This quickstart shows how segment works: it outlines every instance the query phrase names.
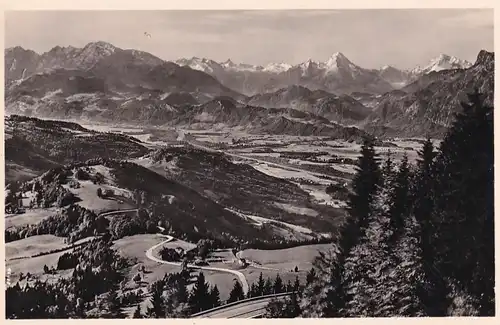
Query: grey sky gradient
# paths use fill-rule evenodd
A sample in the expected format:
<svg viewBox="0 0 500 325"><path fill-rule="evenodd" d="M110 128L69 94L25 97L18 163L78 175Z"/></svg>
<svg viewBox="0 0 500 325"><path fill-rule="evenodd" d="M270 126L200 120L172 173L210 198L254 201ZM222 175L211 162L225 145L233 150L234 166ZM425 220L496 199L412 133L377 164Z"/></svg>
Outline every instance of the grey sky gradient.
<svg viewBox="0 0 500 325"><path fill-rule="evenodd" d="M482 48L493 52L493 9L381 9L377 10L313 10L209 11L15 11L5 12L5 47L20 46L42 53L57 45L82 47L92 41L102 40L124 49L131 48L146 51L167 60L196 56L222 61L230 58L235 62L265 65L270 62L300 63L309 59L323 61L336 52L342 52L355 63L365 68L378 68L387 64L406 69L425 64L432 58L444 53L474 62L478 53ZM152 38L145 37L144 32L150 33Z"/></svg>

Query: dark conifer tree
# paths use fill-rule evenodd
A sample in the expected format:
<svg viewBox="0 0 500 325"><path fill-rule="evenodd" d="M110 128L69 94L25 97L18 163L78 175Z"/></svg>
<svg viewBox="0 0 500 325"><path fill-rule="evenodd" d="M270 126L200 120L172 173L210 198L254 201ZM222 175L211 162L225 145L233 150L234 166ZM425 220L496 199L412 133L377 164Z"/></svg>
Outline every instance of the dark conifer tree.
<svg viewBox="0 0 500 325"><path fill-rule="evenodd" d="M312 283L315 279L316 277L316 273L314 269L315 268L311 268L308 272L306 276L306 285L308 285Z"/></svg>
<svg viewBox="0 0 500 325"><path fill-rule="evenodd" d="M421 241L423 258L428 264L432 264L432 253L430 245L431 223L431 215L433 210L434 200L434 180L436 176L434 168L434 160L436 155L433 144L429 139L427 139L422 149L418 152L417 169L414 185L412 191L413 211L416 219L420 225L421 231Z"/></svg>
<svg viewBox="0 0 500 325"><path fill-rule="evenodd" d="M436 192L435 188L437 175L435 169L435 164L436 152L433 144L431 140L427 139L422 148L418 153L417 167L411 192L413 214L419 225L420 235L419 241L424 275L424 280L419 291L419 298L425 307L425 314L432 316L441 316L445 314L448 307L446 284L443 278L435 268L434 251L432 237L435 231L432 220L435 202Z"/></svg>
<svg viewBox="0 0 500 325"><path fill-rule="evenodd" d="M352 182L352 192L349 196L349 215L341 228L338 242L328 254L322 254L315 260L316 268L319 272L317 279L304 290L301 303L303 317L342 317L347 299L343 286L344 264L352 248L357 245L360 238L364 237L365 231L369 224L369 217L373 202L382 181L382 177L374 147L374 139L370 137L365 137L361 150L361 155L358 159L357 166L357 172Z"/></svg>
<svg viewBox="0 0 500 325"><path fill-rule="evenodd" d="M220 298L220 294L217 285L214 285L210 293L211 299L212 308L214 308L220 306L221 303Z"/></svg>
<svg viewBox="0 0 500 325"><path fill-rule="evenodd" d="M395 172L394 170L395 166L394 162L392 158L392 152L388 150L385 160L381 169L382 179L383 177L383 182L388 184L386 186L390 187L392 183L390 183L394 180Z"/></svg>
<svg viewBox="0 0 500 325"><path fill-rule="evenodd" d="M270 278L267 278L264 285L263 294L261 295L269 295L273 293L273 284Z"/></svg>
<svg viewBox="0 0 500 325"><path fill-rule="evenodd" d="M293 292L294 290L293 291L293 286L290 280L288 280L286 286L286 292Z"/></svg>
<svg viewBox="0 0 500 325"><path fill-rule="evenodd" d="M234 283L233 289L231 290L229 298L227 302L229 303L234 302L245 299L243 289L239 281L235 280Z"/></svg>
<svg viewBox="0 0 500 325"><path fill-rule="evenodd" d="M395 290L393 279L390 275L395 267L395 261L391 253L392 249L389 243L389 239L393 233L389 216L390 204L390 192L394 183L383 181L377 187L377 195L370 205L370 212L367 217L368 225L357 245L351 249L344 263L344 272L342 280L343 302L344 307L343 316L358 317L372 317L389 316L395 313L396 306L392 300L392 294Z"/></svg>
<svg viewBox="0 0 500 325"><path fill-rule="evenodd" d="M404 232L405 224L404 220L409 212L411 203L410 198L410 176L411 178L407 154L405 154L400 164L394 179L393 183L386 187L389 191L389 216L391 221L392 231L392 235L389 240L392 245L395 245L402 232Z"/></svg>
<svg viewBox="0 0 500 325"><path fill-rule="evenodd" d="M200 272L198 276L195 284L191 292L189 299L189 305L191 313L196 313L205 310L209 309L212 307L210 291L209 288L209 284L205 280L203 272Z"/></svg>
<svg viewBox="0 0 500 325"><path fill-rule="evenodd" d="M264 280L262 272L261 272L259 276L257 286L257 290L256 292L257 296L262 296L264 294L265 286L265 280Z"/></svg>
<svg viewBox="0 0 500 325"><path fill-rule="evenodd" d="M355 218L360 229L353 230L355 235L360 235L355 233L367 227L367 217L370 211L370 206L373 200L377 190L377 186L381 184L382 178L381 172L378 163L378 158L375 152L374 145L374 139L370 137L366 137L361 148L361 155L358 159L357 166L357 172L352 182L353 191L349 196L349 207L348 209L351 217ZM351 240L356 241L359 236L355 236Z"/></svg>
<svg viewBox="0 0 500 325"><path fill-rule="evenodd" d="M298 277L298 275L295 279L293 286L293 291L298 292L301 290L301 286L300 281Z"/></svg>
<svg viewBox="0 0 500 325"><path fill-rule="evenodd" d="M283 281L280 276L281 275L277 274L273 285L273 292L271 292L275 294L282 293L285 291L284 288Z"/></svg>
<svg viewBox="0 0 500 325"><path fill-rule="evenodd" d="M147 314L148 318L165 318L165 301L163 295L165 282L161 280L156 282L152 283L151 288L151 299L150 297L151 306L147 310Z"/></svg>
<svg viewBox="0 0 500 325"><path fill-rule="evenodd" d="M493 107L486 105L481 94L476 92L469 95L469 103L463 103L463 113L458 114L452 127L441 144L439 154L436 161L436 171L437 193L433 218L435 232L432 245L435 249L436 265L441 274L456 280L464 290L479 299L479 314L485 316L494 314L494 244L494 165Z"/></svg>

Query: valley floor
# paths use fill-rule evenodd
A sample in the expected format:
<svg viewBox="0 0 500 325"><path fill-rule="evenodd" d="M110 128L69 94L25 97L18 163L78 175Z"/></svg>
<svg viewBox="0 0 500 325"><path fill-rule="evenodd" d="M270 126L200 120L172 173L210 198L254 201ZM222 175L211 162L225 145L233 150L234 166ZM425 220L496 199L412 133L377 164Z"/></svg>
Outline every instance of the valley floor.
<svg viewBox="0 0 500 325"><path fill-rule="evenodd" d="M360 145L322 137L308 137L252 135L226 131L169 130L115 127L84 125L88 129L126 134L140 141L146 146L153 149L165 146L190 146L210 152L221 153L235 164L245 164L266 175L289 181L308 193L312 204L308 206L300 206L293 202L275 202L274 209L294 215L303 222L299 225L237 210L229 206L225 208L257 226L272 225L284 236L289 236L305 241L313 236L328 237L328 232L322 233L307 226L308 222L316 219L322 212L321 205L340 211L346 207L345 198L332 196L325 191L331 183L347 186L355 172L355 161L359 154ZM245 292L260 276L275 278L278 273L285 282L292 281L298 276L302 283L318 252L328 250L331 244L315 244L275 250L244 249L234 254L230 249L213 251L208 258L208 266L193 266L193 274L203 271L208 282L219 287L221 300L227 299L235 281L240 281ZM115 241L113 246L120 254L133 262L132 266L126 270L126 282L123 290L130 291L141 289L147 290L148 285L162 278L166 273L179 272L180 263L167 262L159 259L158 250L163 247L189 249L195 248L197 244L158 234L142 234L125 237ZM6 266L12 272L11 283L16 283L20 273L30 273L33 279L55 281L59 277L67 277L71 272L63 271L52 274L43 274L44 265L54 267L67 246L62 238L51 235L37 235L6 244ZM95 195L98 186L89 181L83 181L78 189L72 189L81 199L79 204L98 213L113 211L135 214L134 204L125 200L105 200ZM390 151L395 161L400 159L406 153L411 161L415 160L421 143L418 139L409 140L397 139L375 149L383 155ZM58 212L56 208L29 209L23 214L5 216L6 228L35 224ZM141 282L136 284L132 279L143 266L147 271ZM147 167L152 164L143 157L132 160L138 164ZM111 184L108 188L125 197L130 194ZM98 171L106 177L110 177L104 169ZM106 218L113 218L113 212L108 212ZM143 310L148 303L146 299L143 303ZM242 265L241 260L246 260L247 265ZM60 250L54 253L47 253L52 250Z"/></svg>

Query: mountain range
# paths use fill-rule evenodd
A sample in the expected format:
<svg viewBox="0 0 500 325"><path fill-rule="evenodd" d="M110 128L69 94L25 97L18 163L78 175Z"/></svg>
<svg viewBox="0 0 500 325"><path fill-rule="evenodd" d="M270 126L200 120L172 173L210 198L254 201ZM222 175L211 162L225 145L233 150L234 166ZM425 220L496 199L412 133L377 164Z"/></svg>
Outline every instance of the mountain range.
<svg viewBox="0 0 500 325"><path fill-rule="evenodd" d="M124 50L104 42L92 42L81 48L58 46L43 54L17 47L5 49L6 113L66 119L128 123L181 126L200 128L240 128L249 132L264 132L297 135L323 135L353 138L363 136L363 129L382 135L440 135L446 129L465 94L476 85L492 101L493 91L494 53L481 50L474 64L443 54L424 67L406 71L389 66L378 69L364 69L353 63L341 53L335 53L326 62L307 61L297 65L281 63L271 64L265 67L234 63L230 60L220 63L207 59L193 58L168 62L146 52L128 49Z"/></svg>
<svg viewBox="0 0 500 325"><path fill-rule="evenodd" d="M349 94L356 91L381 94L394 89L399 89L417 79L423 75L433 71L439 71L447 69L461 69L470 67L472 63L448 55L442 54L428 63L428 65L410 70L400 70L394 67L387 65L379 69L365 69L353 63L343 54L337 51L324 62L309 60L296 65L284 63L271 63L265 66L253 65L241 63L237 65L230 60L219 62L204 58L193 57L189 59L182 58L176 61L177 64L207 73L218 79L223 84L239 92L250 96L258 93L269 92L295 85L305 86L313 90L323 90L341 94Z"/></svg>

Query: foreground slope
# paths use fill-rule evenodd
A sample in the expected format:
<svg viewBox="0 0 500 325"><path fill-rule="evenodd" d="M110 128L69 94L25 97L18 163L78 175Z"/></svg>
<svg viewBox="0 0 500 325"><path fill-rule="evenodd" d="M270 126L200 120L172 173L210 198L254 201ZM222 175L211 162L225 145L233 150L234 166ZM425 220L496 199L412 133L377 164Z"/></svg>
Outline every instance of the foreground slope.
<svg viewBox="0 0 500 325"><path fill-rule="evenodd" d="M76 123L48 120L12 115L5 118L5 133L6 177L7 181L19 179L25 179L36 176L49 169L63 164L101 157L114 158L131 158L140 156L149 151L137 139L118 134L97 132L89 130Z"/></svg>

